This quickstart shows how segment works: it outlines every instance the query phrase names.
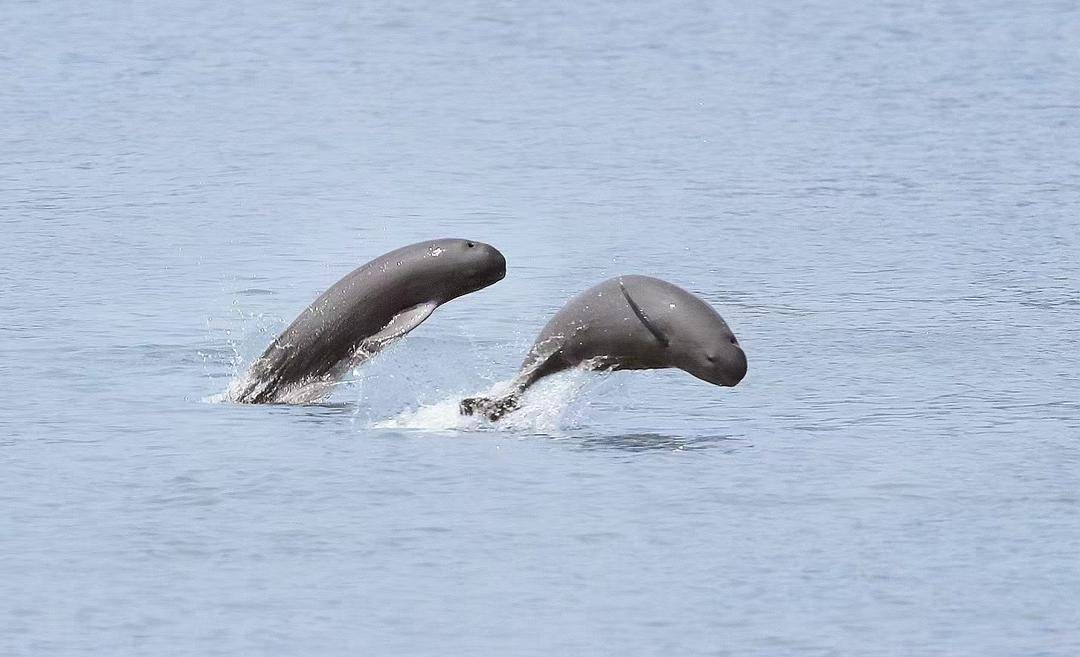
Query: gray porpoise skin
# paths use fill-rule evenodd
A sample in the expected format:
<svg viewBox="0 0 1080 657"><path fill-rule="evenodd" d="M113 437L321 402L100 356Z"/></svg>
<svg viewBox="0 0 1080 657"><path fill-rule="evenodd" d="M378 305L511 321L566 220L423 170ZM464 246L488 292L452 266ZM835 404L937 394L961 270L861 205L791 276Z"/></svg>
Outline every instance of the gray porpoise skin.
<svg viewBox="0 0 1080 657"><path fill-rule="evenodd" d="M441 239L413 244L385 254L349 273L313 301L251 366L246 375L234 383L228 394L230 401L242 403L308 403L322 398L345 372L421 323L438 306L462 295L482 289L505 277L506 262L502 254L490 245L462 239Z"/></svg>
<svg viewBox="0 0 1080 657"><path fill-rule="evenodd" d="M639 275L625 275L602 282L571 299L544 327L527 356L509 394L499 399L469 398L461 402L461 412L468 415L481 414L493 420L519 407L521 393L543 377L577 366L600 370L629 370L678 368L714 385L734 386L742 380L747 370L746 356L728 325L709 304L686 290L663 280Z"/></svg>

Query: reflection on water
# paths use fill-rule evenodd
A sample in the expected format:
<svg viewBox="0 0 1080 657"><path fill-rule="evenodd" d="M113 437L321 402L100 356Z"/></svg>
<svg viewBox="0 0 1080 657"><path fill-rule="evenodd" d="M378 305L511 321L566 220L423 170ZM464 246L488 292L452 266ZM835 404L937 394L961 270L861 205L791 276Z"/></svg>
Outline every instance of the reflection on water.
<svg viewBox="0 0 1080 657"><path fill-rule="evenodd" d="M584 436L576 438L575 442L582 450L615 450L631 452L716 450L727 453L733 453L740 450L754 447L747 440L729 436L691 436L669 435L654 433L629 433L610 436Z"/></svg>

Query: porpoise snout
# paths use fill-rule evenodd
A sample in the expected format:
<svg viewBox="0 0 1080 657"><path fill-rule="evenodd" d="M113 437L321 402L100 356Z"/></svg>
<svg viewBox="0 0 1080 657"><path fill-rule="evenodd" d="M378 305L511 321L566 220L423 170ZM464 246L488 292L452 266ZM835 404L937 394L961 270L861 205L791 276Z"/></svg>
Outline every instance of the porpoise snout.
<svg viewBox="0 0 1080 657"><path fill-rule="evenodd" d="M484 249L487 260L491 263L491 267L493 274L493 282L504 279L506 272L506 259L500 251L491 245L481 244L480 248Z"/></svg>
<svg viewBox="0 0 1080 657"><path fill-rule="evenodd" d="M483 243L475 242L469 242L471 255L475 257L474 263L476 263L469 275L477 284L487 287L501 280L506 277L506 260L502 253L494 247Z"/></svg>
<svg viewBox="0 0 1080 657"><path fill-rule="evenodd" d="M695 376L714 385L729 387L736 386L745 377L747 370L747 360L744 352L734 341L722 348L701 357L696 354L688 364L684 361L677 365Z"/></svg>
<svg viewBox="0 0 1080 657"><path fill-rule="evenodd" d="M745 376L747 372L748 366L746 355L740 347L735 347L736 353L732 359L730 364L726 371L726 380L724 385L728 387L732 387L738 384Z"/></svg>

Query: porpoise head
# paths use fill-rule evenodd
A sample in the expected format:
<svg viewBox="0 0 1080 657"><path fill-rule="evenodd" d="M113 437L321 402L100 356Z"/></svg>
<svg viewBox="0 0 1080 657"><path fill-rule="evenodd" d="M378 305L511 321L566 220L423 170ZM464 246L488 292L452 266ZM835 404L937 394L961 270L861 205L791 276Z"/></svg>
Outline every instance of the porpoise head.
<svg viewBox="0 0 1080 657"><path fill-rule="evenodd" d="M491 245L473 240L459 239L440 239L430 243L428 253L435 261L446 265L439 267L445 291L445 301L482 289L504 278L506 274L506 261L501 252Z"/></svg>
<svg viewBox="0 0 1080 657"><path fill-rule="evenodd" d="M662 347L661 358L666 365L681 369L704 381L720 386L731 387L736 385L745 377L747 370L747 358L736 337L721 316L704 300L665 281L643 277L624 277L619 279L619 286L630 307ZM643 287L646 293L640 298L649 299L649 288L662 296L650 298L647 309L638 304L623 281L638 279L637 285Z"/></svg>
<svg viewBox="0 0 1080 657"><path fill-rule="evenodd" d="M717 335L693 351L681 356L682 368L696 377L712 384L729 387L737 385L746 375L748 366L746 356L737 339L730 330L725 330L726 335Z"/></svg>
<svg viewBox="0 0 1080 657"><path fill-rule="evenodd" d="M724 320L710 308L706 306L709 313L691 313L690 317L679 318L686 321L686 330L673 333L669 347L673 364L700 379L716 385L728 387L737 385L746 375L748 366L746 356L737 339Z"/></svg>

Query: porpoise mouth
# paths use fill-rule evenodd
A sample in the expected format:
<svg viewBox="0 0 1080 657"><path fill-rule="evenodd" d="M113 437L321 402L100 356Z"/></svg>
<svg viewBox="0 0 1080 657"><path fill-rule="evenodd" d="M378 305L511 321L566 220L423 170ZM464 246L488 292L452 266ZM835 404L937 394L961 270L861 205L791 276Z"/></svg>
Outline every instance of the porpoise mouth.
<svg viewBox="0 0 1080 657"><path fill-rule="evenodd" d="M733 387L739 384L744 378L747 372L747 360L740 348L737 353L726 356L718 362L710 358L710 367L706 367L699 378L722 387Z"/></svg>
<svg viewBox="0 0 1080 657"><path fill-rule="evenodd" d="M728 373L726 385L728 387L733 387L742 381L746 375L748 368L747 360L744 352L740 349L739 351L738 368Z"/></svg>
<svg viewBox="0 0 1080 657"><path fill-rule="evenodd" d="M506 277L506 261L500 252L493 250L498 257L497 266L491 269L486 272L485 280L488 284L492 284L501 280Z"/></svg>
<svg viewBox="0 0 1080 657"><path fill-rule="evenodd" d="M486 269L474 273L468 278L471 282L470 287L474 290L478 290L491 285L505 278L506 274L505 266L495 269Z"/></svg>

